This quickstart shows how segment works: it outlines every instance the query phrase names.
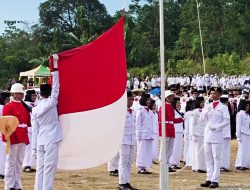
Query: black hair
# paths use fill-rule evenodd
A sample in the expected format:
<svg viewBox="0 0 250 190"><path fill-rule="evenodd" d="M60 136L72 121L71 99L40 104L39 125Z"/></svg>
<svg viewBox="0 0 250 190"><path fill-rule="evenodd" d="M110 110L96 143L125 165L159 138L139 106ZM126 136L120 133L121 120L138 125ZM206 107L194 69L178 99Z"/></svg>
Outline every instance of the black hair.
<svg viewBox="0 0 250 190"><path fill-rule="evenodd" d="M146 103L148 98L142 97L141 97L139 101L139 104L142 106L147 106Z"/></svg>
<svg viewBox="0 0 250 190"><path fill-rule="evenodd" d="M43 97L47 98L51 95L51 91L52 89L50 84L43 84L41 85L40 86L40 95Z"/></svg>
<svg viewBox="0 0 250 190"><path fill-rule="evenodd" d="M155 105L155 100L151 100L149 107L150 110L153 110L153 105Z"/></svg>
<svg viewBox="0 0 250 190"><path fill-rule="evenodd" d="M203 101L194 100L193 103L193 109L201 108L200 103Z"/></svg>
<svg viewBox="0 0 250 190"><path fill-rule="evenodd" d="M238 107L238 111L244 110L245 112L247 105L249 105L249 101L245 100L246 99L241 99L239 104Z"/></svg>
<svg viewBox="0 0 250 190"><path fill-rule="evenodd" d="M32 102L31 95L32 94L26 94L25 97L24 101L31 102Z"/></svg>
<svg viewBox="0 0 250 190"><path fill-rule="evenodd" d="M186 102L186 106L185 111L187 112L193 110L193 100L190 100Z"/></svg>

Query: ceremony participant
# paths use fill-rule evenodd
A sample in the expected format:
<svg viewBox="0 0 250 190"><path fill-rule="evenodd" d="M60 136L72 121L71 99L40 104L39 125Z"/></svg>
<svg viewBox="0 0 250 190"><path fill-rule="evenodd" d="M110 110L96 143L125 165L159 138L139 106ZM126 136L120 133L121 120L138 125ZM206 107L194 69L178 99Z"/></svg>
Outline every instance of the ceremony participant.
<svg viewBox="0 0 250 190"><path fill-rule="evenodd" d="M119 152L120 157L119 160L119 189L122 190L137 190L130 185L130 181L131 169L135 152L135 147L136 143L135 136L135 114L133 110L131 108L133 104L134 99L131 92L127 92L127 108L126 121L121 146Z"/></svg>
<svg viewBox="0 0 250 190"><path fill-rule="evenodd" d="M5 163L6 159L5 146L2 140L2 135L0 131L0 179L4 179L5 171ZM10 99L10 93L6 92L1 92L0 95L0 117L2 116L2 112L3 106L9 103Z"/></svg>
<svg viewBox="0 0 250 190"><path fill-rule="evenodd" d="M191 122L191 137L193 145L193 147L192 170L201 173L206 173L206 167L204 151L204 135L205 125L206 125L203 120L202 122L200 118L204 104L204 97L197 97L195 101L194 102L194 109L192 113Z"/></svg>
<svg viewBox="0 0 250 190"><path fill-rule="evenodd" d="M51 59L50 64L52 79L52 87L48 84L42 84L40 87L40 93L42 98L38 105L32 109L32 136L33 134L32 143L33 155L37 160L36 164L37 168L35 183L35 190L54 190L54 176L56 172L57 165L58 159L58 145L62 138L61 130L58 116L57 107L59 91L59 77L57 69L58 68L57 63L58 58L57 55L53 55L53 64Z"/></svg>
<svg viewBox="0 0 250 190"><path fill-rule="evenodd" d="M237 113L236 122L236 134L238 142L238 150L237 154L236 161L235 165L237 170L248 170L250 166L250 153L249 149L250 143L250 118L249 114L250 106L250 102L246 100L242 99L239 104L239 112Z"/></svg>
<svg viewBox="0 0 250 190"><path fill-rule="evenodd" d="M136 123L135 121L136 129L137 150L136 166L138 167L138 173L141 174L150 174L152 173L147 170L151 167L152 163L153 151L153 119L151 111L148 107L149 106L151 101L150 96L149 94L143 94L139 101L140 102L140 106L136 114Z"/></svg>
<svg viewBox="0 0 250 190"><path fill-rule="evenodd" d="M116 177L119 176L118 167L120 157L119 152L110 160L109 159L108 166L109 175L112 176Z"/></svg>
<svg viewBox="0 0 250 190"><path fill-rule="evenodd" d="M231 129L230 124L229 126L224 128L223 131L223 141L222 145L221 166L221 171L228 172L229 172L230 166L230 154L231 144L230 146L231 138ZM228 95L222 95L220 99L221 103L223 103L228 109L230 114L230 107L228 101Z"/></svg>
<svg viewBox="0 0 250 190"><path fill-rule="evenodd" d="M206 124L204 136L204 145L205 157L207 168L207 175L206 182L201 184L202 187L219 188L220 167L221 161L221 156L223 137L223 128L229 126L230 122L230 118L228 110L226 106L219 102L220 98L222 94L222 89L219 87L210 87L210 100L214 101L205 106L204 110L202 111L201 118Z"/></svg>
<svg viewBox="0 0 250 190"><path fill-rule="evenodd" d="M35 169L31 168L35 166L35 160L32 156L32 145L30 144L26 146L26 148L25 155L23 163L23 171L28 173L35 172ZM27 90L26 93L25 98L24 100L27 105L32 109L35 105L36 98L36 94L35 90ZM29 141L32 142L32 126L28 127L28 133Z"/></svg>
<svg viewBox="0 0 250 190"><path fill-rule="evenodd" d="M153 124L153 137L154 135L153 144L153 162L154 164L158 164L159 156L158 146L159 142L158 144L159 138L158 140L159 135L158 122L158 115L156 106L156 102L155 100L151 100L151 102L149 108L149 109L152 110L151 114L152 112Z"/></svg>
<svg viewBox="0 0 250 190"><path fill-rule="evenodd" d="M184 121L184 148L183 159L186 166L192 166L192 144L190 139L191 129L191 119L193 107L193 102L194 101L191 100L187 101L185 111L186 111L184 115L185 120Z"/></svg>
<svg viewBox="0 0 250 190"><path fill-rule="evenodd" d="M182 159L183 141L183 133L184 129L183 126L183 122L178 123L174 124L175 131L175 135L173 149L170 159L170 162L171 168L176 169L181 169L180 165L181 157ZM179 97L175 97L174 100L173 104L172 104L175 109L175 118L177 119L181 119L183 118L182 113L180 113L181 106L180 103L180 99Z"/></svg>
<svg viewBox="0 0 250 190"><path fill-rule="evenodd" d="M5 185L5 190L14 190L22 189L21 176L21 170L24 157L25 153L26 145L29 144L28 133L27 127L31 126L30 121L30 114L23 104L22 101L24 97L24 87L21 83L16 83L11 86L11 93L13 100L8 104L3 107L2 116L14 116L18 118L19 124L17 128L14 133L10 136L11 144L11 150L10 154L6 156L5 171L5 179L4 177ZM3 134L3 142L7 142Z"/></svg>
<svg viewBox="0 0 250 190"><path fill-rule="evenodd" d="M175 116L174 108L173 108L172 104L174 100L174 93L169 90L165 91L165 104L166 116L165 120L166 126L165 124L166 132L165 134L162 134L162 130L161 123L162 122L161 118L162 112L162 108L160 108L159 113L159 136L165 135L166 137L166 142L162 142L162 143L166 143L166 164L169 165L170 163L170 158L173 150L175 134L174 124L183 122L183 120L182 118L176 119ZM169 168L169 172L175 172L175 170L170 167ZM160 152L160 158L160 162L162 158L162 152Z"/></svg>

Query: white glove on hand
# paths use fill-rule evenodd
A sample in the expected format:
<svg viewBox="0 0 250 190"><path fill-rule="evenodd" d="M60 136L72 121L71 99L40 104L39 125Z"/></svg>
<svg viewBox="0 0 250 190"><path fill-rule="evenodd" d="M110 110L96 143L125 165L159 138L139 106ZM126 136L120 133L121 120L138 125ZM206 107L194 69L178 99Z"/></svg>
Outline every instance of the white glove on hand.
<svg viewBox="0 0 250 190"><path fill-rule="evenodd" d="M52 57L53 55L53 67L54 69L58 69L58 60L59 58L57 54L53 54Z"/></svg>
<svg viewBox="0 0 250 190"><path fill-rule="evenodd" d="M241 142L241 138L239 137L237 137L237 141Z"/></svg>
<svg viewBox="0 0 250 190"><path fill-rule="evenodd" d="M213 131L214 130L216 130L216 128L212 125L210 123L209 128L209 129Z"/></svg>
<svg viewBox="0 0 250 190"><path fill-rule="evenodd" d="M33 150L32 151L32 158L37 159L37 150L35 149Z"/></svg>

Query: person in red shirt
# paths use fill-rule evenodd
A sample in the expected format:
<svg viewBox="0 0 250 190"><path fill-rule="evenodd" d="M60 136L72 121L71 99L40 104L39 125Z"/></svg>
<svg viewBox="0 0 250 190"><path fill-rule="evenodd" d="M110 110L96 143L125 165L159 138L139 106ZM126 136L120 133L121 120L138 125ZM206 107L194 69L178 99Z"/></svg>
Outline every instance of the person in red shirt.
<svg viewBox="0 0 250 190"><path fill-rule="evenodd" d="M5 186L5 190L21 190L22 186L21 181L21 172L23 160L25 155L26 145L29 144L28 132L27 127L31 126L30 121L30 114L26 107L24 106L24 102L22 102L24 95L24 86L19 83L12 84L11 91L10 91L13 98L12 102L11 102L3 107L2 116L14 116L18 118L19 124L15 132L10 136L11 144L11 149L10 154L6 156L5 171L5 180L4 178ZM6 142L4 135L3 136L3 141Z"/></svg>
<svg viewBox="0 0 250 190"><path fill-rule="evenodd" d="M175 119L175 115L173 106L172 105L172 104L174 100L174 93L169 90L165 91L165 110L166 116L165 114L166 132L165 134L166 138L166 164L169 165L170 158L173 150L174 141L175 135L175 131L174 124L176 123L180 123L184 121L182 118ZM162 114L162 110L160 107L159 114L159 134L160 138L162 135L162 131L161 122L162 124L161 118ZM169 172L175 172L175 170L169 167ZM160 161L162 157L162 154L160 151Z"/></svg>

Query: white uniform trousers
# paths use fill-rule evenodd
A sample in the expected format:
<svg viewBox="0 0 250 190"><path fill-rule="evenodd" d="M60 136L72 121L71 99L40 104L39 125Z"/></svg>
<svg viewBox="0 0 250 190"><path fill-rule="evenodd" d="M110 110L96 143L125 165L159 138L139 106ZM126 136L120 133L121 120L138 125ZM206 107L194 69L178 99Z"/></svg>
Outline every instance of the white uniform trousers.
<svg viewBox="0 0 250 190"><path fill-rule="evenodd" d="M241 142L238 142L238 150L236 160L235 166L238 167L245 167L249 168L250 166L250 136L243 134L241 134Z"/></svg>
<svg viewBox="0 0 250 190"><path fill-rule="evenodd" d="M25 143L21 143L17 144L14 144L10 146L11 150L10 154L6 156L5 169L5 180L4 178L5 186L5 190L8 190L12 188L19 189L23 188L22 187L21 180L21 173L22 165L24 157L26 145Z"/></svg>
<svg viewBox="0 0 250 190"><path fill-rule="evenodd" d="M186 164L184 165L188 166L192 166L193 162L192 164L193 160L192 162L193 154L193 141L189 139L188 142L189 140L188 144L189 142L188 147L188 149L186 155L186 159L185 157Z"/></svg>
<svg viewBox="0 0 250 190"><path fill-rule="evenodd" d="M120 156L118 169L119 171L119 184L125 184L130 183L130 179L131 169L133 161L133 159L135 151L135 146L133 145L128 145L122 144L119 152Z"/></svg>
<svg viewBox="0 0 250 190"><path fill-rule="evenodd" d="M184 144L183 157L183 161L187 162L186 161L187 155L189 147L189 139L184 136Z"/></svg>
<svg viewBox="0 0 250 190"><path fill-rule="evenodd" d="M151 139L142 139L137 141L137 152L136 165L139 169L146 168L150 168L152 164L153 150L153 140Z"/></svg>
<svg viewBox="0 0 250 190"><path fill-rule="evenodd" d="M120 156L118 151L118 153L108 162L108 171L113 171L118 170L118 165Z"/></svg>
<svg viewBox="0 0 250 190"><path fill-rule="evenodd" d="M196 136L196 141L193 141L193 151L192 166L192 170L196 170L194 171L201 170L205 171L207 170L206 167L205 157L204 148L204 137L202 136Z"/></svg>
<svg viewBox="0 0 250 190"><path fill-rule="evenodd" d="M218 143L204 143L205 158L207 167L207 180L211 181L212 182L219 182L220 172L221 153L222 148L222 144Z"/></svg>
<svg viewBox="0 0 250 190"><path fill-rule="evenodd" d="M5 175L5 164L6 158L5 145L3 141L2 143L2 136L0 136L0 175Z"/></svg>
<svg viewBox="0 0 250 190"><path fill-rule="evenodd" d="M181 132L176 132L175 135L173 149L170 159L170 165L177 165L177 167L180 163L181 158L182 158L183 142L183 133Z"/></svg>
<svg viewBox="0 0 250 190"><path fill-rule="evenodd" d="M23 163L23 167L28 166L32 167L36 165L35 164L36 160L32 157L32 145L31 143L27 145L26 148L25 155ZM32 131L31 127L28 127L28 129L29 133L28 131L29 142L32 142L32 136L31 129Z"/></svg>
<svg viewBox="0 0 250 190"><path fill-rule="evenodd" d="M225 138L223 139L222 148L221 163L221 168L231 169L230 168L230 148L231 148L230 144L231 138Z"/></svg>
<svg viewBox="0 0 250 190"><path fill-rule="evenodd" d="M37 149L37 164L36 162L37 167L35 183L35 190L53 190L54 188L54 177L56 172L58 160L58 155L59 151L58 147L58 143L51 143L53 144L43 145L39 145Z"/></svg>
<svg viewBox="0 0 250 190"><path fill-rule="evenodd" d="M154 137L153 142L153 146L152 144L153 148L153 161L158 161L159 159L159 150L158 152L159 141L158 134L155 134Z"/></svg>
<svg viewBox="0 0 250 190"><path fill-rule="evenodd" d="M170 162L170 158L172 154L173 150L174 142L174 138L172 137L166 137L166 143L165 141L166 145L166 163L168 166ZM160 152L159 160L161 163L162 159L162 149ZM163 143L163 141L160 142Z"/></svg>

